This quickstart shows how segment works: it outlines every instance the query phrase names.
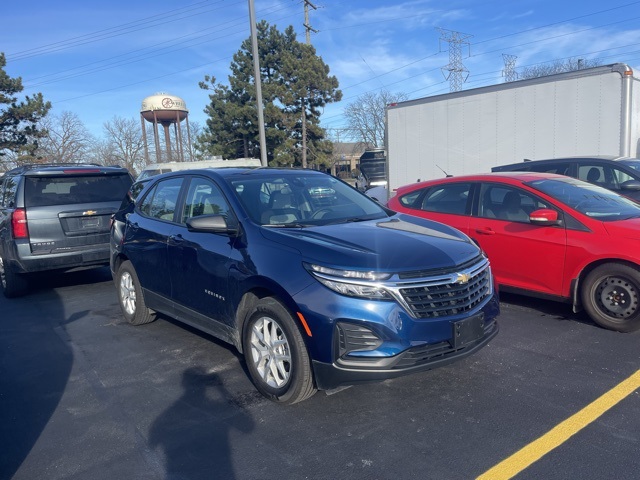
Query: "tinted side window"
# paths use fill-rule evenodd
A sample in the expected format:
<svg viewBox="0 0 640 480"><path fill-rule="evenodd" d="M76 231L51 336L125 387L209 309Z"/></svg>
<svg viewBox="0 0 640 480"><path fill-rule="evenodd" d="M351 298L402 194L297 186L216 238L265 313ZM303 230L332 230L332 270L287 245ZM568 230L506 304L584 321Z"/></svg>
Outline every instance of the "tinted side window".
<svg viewBox="0 0 640 480"><path fill-rule="evenodd" d="M578 178L611 190L621 190L620 185L626 181L635 180L635 178L622 170L608 165L580 165L578 171Z"/></svg>
<svg viewBox="0 0 640 480"><path fill-rule="evenodd" d="M479 216L486 218L494 218L499 220L529 222L529 216L534 210L551 207L537 197L526 192L520 189L496 184L483 184L481 190L480 195Z"/></svg>
<svg viewBox="0 0 640 480"><path fill-rule="evenodd" d="M420 205L416 206L416 202L418 198L423 192L423 190L418 190L413 192L412 192L399 198L399 202L403 205L410 208L418 208Z"/></svg>
<svg viewBox="0 0 640 480"><path fill-rule="evenodd" d="M454 183L435 187L428 191L422 202L421 209L427 211L452 214L465 214L467 211L467 206L471 184L469 183Z"/></svg>
<svg viewBox="0 0 640 480"><path fill-rule="evenodd" d="M187 219L202 215L220 214L226 217L228 217L229 207L219 187L209 180L204 178L196 177L191 180L185 202L185 206L182 216L181 223L186 223Z"/></svg>
<svg viewBox="0 0 640 480"><path fill-rule="evenodd" d="M611 190L619 190L619 184L618 177L615 170L608 165L596 164L582 164L578 166L578 178L593 184L598 185ZM624 174L626 179L630 179L629 175Z"/></svg>
<svg viewBox="0 0 640 480"><path fill-rule="evenodd" d="M1 203L3 207L7 208L11 208L15 207L16 203L15 198L17 188L17 184L16 177L11 177L5 178L3 183Z"/></svg>
<svg viewBox="0 0 640 480"><path fill-rule="evenodd" d="M637 180L636 177L631 176L631 175L624 171L616 168L612 168L612 173L613 177L616 187L619 187L622 183L633 180Z"/></svg>
<svg viewBox="0 0 640 480"><path fill-rule="evenodd" d="M178 198L182 184L183 178L179 177L161 181L145 196L140 205L140 209L143 215L159 219L172 221L176 210Z"/></svg>

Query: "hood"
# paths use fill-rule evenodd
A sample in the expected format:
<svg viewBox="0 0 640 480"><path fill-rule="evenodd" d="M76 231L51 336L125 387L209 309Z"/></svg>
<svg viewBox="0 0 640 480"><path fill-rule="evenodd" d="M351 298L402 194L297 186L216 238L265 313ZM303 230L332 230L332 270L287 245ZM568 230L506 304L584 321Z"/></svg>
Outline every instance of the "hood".
<svg viewBox="0 0 640 480"><path fill-rule="evenodd" d="M480 252L476 245L466 236L457 230L439 223L401 214L397 214L390 218L351 223L292 229L284 228L275 229L263 228L262 233L266 238L298 250L305 261L340 268L350 268L392 272L449 268L453 268L478 256Z"/></svg>
<svg viewBox="0 0 640 480"><path fill-rule="evenodd" d="M603 226L609 235L615 238L627 238L640 240L640 218L631 218L631 219L608 222L603 222Z"/></svg>

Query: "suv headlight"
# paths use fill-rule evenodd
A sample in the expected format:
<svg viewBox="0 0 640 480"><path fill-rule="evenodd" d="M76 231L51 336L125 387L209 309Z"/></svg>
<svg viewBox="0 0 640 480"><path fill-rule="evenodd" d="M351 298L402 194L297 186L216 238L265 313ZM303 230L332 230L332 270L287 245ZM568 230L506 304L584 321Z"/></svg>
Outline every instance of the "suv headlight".
<svg viewBox="0 0 640 480"><path fill-rule="evenodd" d="M319 265L304 263L305 268L321 283L332 290L343 295L358 297L362 298L384 300L393 298L380 282L390 278L392 274L370 271L348 270L325 267Z"/></svg>

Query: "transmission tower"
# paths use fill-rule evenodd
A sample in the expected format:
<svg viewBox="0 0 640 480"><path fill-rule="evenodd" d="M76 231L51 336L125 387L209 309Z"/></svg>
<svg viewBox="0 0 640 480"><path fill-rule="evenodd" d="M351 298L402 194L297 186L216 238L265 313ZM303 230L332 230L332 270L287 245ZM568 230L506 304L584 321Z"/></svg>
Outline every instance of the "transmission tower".
<svg viewBox="0 0 640 480"><path fill-rule="evenodd" d="M450 81L450 92L461 91L463 83L467 80L469 73L462 63L461 46L466 45L470 50L470 44L468 40L472 35L465 34L455 31L438 28L441 34L440 41L441 46L442 41L449 42L449 64L442 69L445 74L445 78Z"/></svg>
<svg viewBox="0 0 640 480"><path fill-rule="evenodd" d="M505 79L504 82L511 82L517 80L518 75L515 69L515 65L517 57L516 55L502 54L505 67L503 71L503 75Z"/></svg>

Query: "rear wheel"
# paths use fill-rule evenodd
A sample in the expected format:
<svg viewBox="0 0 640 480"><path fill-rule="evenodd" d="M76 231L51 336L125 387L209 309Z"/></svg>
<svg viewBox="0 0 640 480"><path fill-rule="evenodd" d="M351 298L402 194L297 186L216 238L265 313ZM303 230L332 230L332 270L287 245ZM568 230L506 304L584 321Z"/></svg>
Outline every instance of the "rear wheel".
<svg viewBox="0 0 640 480"><path fill-rule="evenodd" d="M287 309L276 298L268 297L258 302L245 325L243 337L243 349L248 369L256 388L266 397L278 403L291 404L302 401L312 396L316 391L314 385L311 364L304 340L297 324Z"/></svg>
<svg viewBox="0 0 640 480"><path fill-rule="evenodd" d="M119 303L123 313L128 322L133 325L141 325L155 321L155 312L146 306L138 277L130 261L124 261L118 269L115 280L118 296Z"/></svg>
<svg viewBox="0 0 640 480"><path fill-rule="evenodd" d="M19 274L11 270L2 257L0 257L0 283L4 296L8 298L13 298L21 296L27 292L28 286L27 277L23 274Z"/></svg>
<svg viewBox="0 0 640 480"><path fill-rule="evenodd" d="M617 263L612 263L599 266L586 276L581 292L583 306L593 321L605 328L622 332L631 332L640 328L640 271L630 266Z"/></svg>

